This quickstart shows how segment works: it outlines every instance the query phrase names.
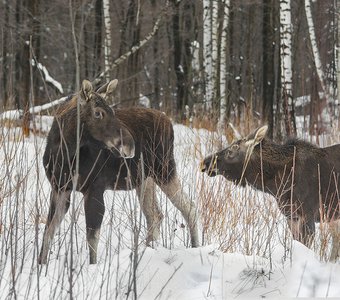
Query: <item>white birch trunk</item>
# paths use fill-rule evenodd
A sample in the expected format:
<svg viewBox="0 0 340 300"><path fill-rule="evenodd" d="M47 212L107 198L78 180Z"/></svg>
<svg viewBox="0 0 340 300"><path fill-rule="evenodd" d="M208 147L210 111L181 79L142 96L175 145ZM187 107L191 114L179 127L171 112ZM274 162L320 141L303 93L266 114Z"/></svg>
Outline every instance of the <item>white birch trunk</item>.
<svg viewBox="0 0 340 300"><path fill-rule="evenodd" d="M223 130L225 126L226 114L227 99L226 90L226 76L227 72L226 67L226 50L228 46L227 41L227 30L229 22L229 8L230 0L225 0L224 3L224 13L222 30L221 43L221 62L219 68L220 66L220 92L221 96L220 105L220 112L218 124L218 130Z"/></svg>
<svg viewBox="0 0 340 300"><path fill-rule="evenodd" d="M325 82L325 78L324 73L322 69L322 65L320 55L317 44L315 33L314 24L312 15L311 2L310 0L305 0L305 8L308 27L309 33L312 49L316 70L319 78L322 89L327 97L328 99L328 90Z"/></svg>
<svg viewBox="0 0 340 300"><path fill-rule="evenodd" d="M110 0L103 0L103 4L104 24L105 29L104 40L104 68L105 78L107 81L110 80L109 69L110 71L111 61L111 30L110 9Z"/></svg>
<svg viewBox="0 0 340 300"><path fill-rule="evenodd" d="M287 111L283 113L288 114L288 121L291 122L290 118L290 114L292 110L293 101L292 92L293 87L292 80L292 44L291 13L291 0L280 0L280 45L281 67L281 75L282 95L287 98Z"/></svg>
<svg viewBox="0 0 340 300"><path fill-rule="evenodd" d="M218 65L217 67L218 49L218 25L219 27L218 20L218 9L219 1L213 0L212 0L211 9L212 9L211 32L212 50L211 54L212 58L212 80L211 85L212 83L212 99L210 100L215 100L216 94L217 94L216 89L218 84L217 79L217 71Z"/></svg>
<svg viewBox="0 0 340 300"><path fill-rule="evenodd" d="M204 58L206 90L205 99L207 109L211 109L213 100L216 95L217 79L217 68L218 46L217 36L218 30L218 1L214 0L203 0L203 37L204 45L203 52Z"/></svg>
<svg viewBox="0 0 340 300"><path fill-rule="evenodd" d="M203 56L205 72L205 102L208 109L210 105L211 107L212 91L213 86L212 83L212 67L213 69L212 62L212 15L211 0L203 0Z"/></svg>

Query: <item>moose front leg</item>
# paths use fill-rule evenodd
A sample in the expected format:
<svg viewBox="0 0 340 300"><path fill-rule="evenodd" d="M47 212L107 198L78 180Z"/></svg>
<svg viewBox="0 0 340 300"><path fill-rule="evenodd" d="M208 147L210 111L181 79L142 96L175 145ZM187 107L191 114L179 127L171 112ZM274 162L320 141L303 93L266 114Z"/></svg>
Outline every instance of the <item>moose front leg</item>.
<svg viewBox="0 0 340 300"><path fill-rule="evenodd" d="M71 191L60 191L52 190L50 197L50 204L47 222L45 227L42 245L38 260L39 264L47 264L47 258L50 247L51 244L56 231L59 228L60 224L69 208L70 204L70 197Z"/></svg>
<svg viewBox="0 0 340 300"><path fill-rule="evenodd" d="M100 230L105 210L105 207L103 197L103 190L94 187L84 195L84 204L86 224L86 229L87 241L89 248L90 264L97 264L97 251L100 233Z"/></svg>

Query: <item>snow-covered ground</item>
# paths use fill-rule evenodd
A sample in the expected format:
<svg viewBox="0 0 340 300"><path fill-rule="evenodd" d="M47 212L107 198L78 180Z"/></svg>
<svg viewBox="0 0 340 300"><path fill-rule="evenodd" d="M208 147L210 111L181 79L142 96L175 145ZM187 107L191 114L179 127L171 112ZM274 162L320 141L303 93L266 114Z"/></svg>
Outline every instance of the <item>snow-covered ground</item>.
<svg viewBox="0 0 340 300"><path fill-rule="evenodd" d="M340 264L325 263L329 254L328 237L323 238L323 244L317 241L313 251L292 240L285 221L278 211L273 198L248 188L239 188L220 177L209 178L199 170L199 162L207 154L226 144L225 140L205 130L193 130L181 125L175 125L175 155L184 190L197 204L200 214L199 222L202 246L195 249L188 248L189 238L181 216L158 190L158 196L165 216L161 230L161 237L154 249L145 247L146 225L136 200L135 192L118 192L106 191L105 196L106 210L100 238L97 265L89 265L85 233L85 223L81 194L74 195L71 208L55 237L48 265L40 267L37 263L37 254L40 246L49 203L48 197L50 188L42 167L42 155L46 138L32 135L28 138L22 139L19 129L2 129L0 137L0 252L0 299L143 299L222 299L255 297L260 298L315 297L340 297ZM44 124L48 124L48 120L44 119Z"/></svg>

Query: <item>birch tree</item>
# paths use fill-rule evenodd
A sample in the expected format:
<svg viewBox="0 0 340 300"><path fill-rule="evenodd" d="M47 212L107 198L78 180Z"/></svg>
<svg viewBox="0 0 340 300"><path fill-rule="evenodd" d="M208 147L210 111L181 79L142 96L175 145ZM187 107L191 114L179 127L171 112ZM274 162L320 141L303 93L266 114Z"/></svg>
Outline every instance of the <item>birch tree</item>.
<svg viewBox="0 0 340 300"><path fill-rule="evenodd" d="M216 79L216 71L217 49L218 49L217 42L218 15L218 1L207 0L203 0L203 42L204 44L203 51L205 70L205 99L206 105L208 109L212 109L212 104L214 100L216 93L216 86L217 88Z"/></svg>
<svg viewBox="0 0 340 300"><path fill-rule="evenodd" d="M294 112L293 99L292 66L292 43L291 2L290 0L280 0L280 45L281 67L281 95L283 108L284 118L284 122L286 134L289 135L296 133L296 128Z"/></svg>
<svg viewBox="0 0 340 300"><path fill-rule="evenodd" d="M309 0L305 0L305 9L308 27L312 50L313 55L313 59L316 69L317 74L320 81L321 87L323 91L327 97L328 99L328 89L325 82L325 76L323 71L322 66L320 55L317 43L316 38L313 19L311 5L311 1Z"/></svg>
<svg viewBox="0 0 340 300"><path fill-rule="evenodd" d="M219 66L217 65L218 51L218 29L219 23L218 16L219 2L221 1L212 0L211 3L211 45L212 67L212 72L211 76L212 82L212 97L211 99L213 104L215 100L216 102L217 91L219 82L218 81L217 70Z"/></svg>
<svg viewBox="0 0 340 300"><path fill-rule="evenodd" d="M103 0L103 4L104 24L105 31L104 38L104 72L106 81L110 81L110 77L111 57L111 29L110 8L110 0Z"/></svg>
<svg viewBox="0 0 340 300"><path fill-rule="evenodd" d="M229 20L229 10L230 0L224 0L222 4L223 4L223 17L222 22L221 45L221 52L220 57L221 57L219 66L220 68L220 83L219 81L220 89L220 110L218 126L218 130L223 130L225 126L225 122L227 117L227 91L226 87L227 83L227 77L226 79L227 73L226 66L228 42L227 37L227 32Z"/></svg>
<svg viewBox="0 0 340 300"><path fill-rule="evenodd" d="M213 66L211 52L212 52L211 23L212 16L211 15L211 0L203 0L203 44L204 42L203 49L204 62L205 72L205 102L212 100L212 72Z"/></svg>

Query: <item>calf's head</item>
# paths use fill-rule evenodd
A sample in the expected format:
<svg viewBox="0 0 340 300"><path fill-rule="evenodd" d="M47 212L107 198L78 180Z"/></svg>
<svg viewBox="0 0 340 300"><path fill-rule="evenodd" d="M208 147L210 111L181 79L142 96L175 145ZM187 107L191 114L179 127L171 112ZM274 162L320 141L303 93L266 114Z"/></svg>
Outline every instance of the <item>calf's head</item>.
<svg viewBox="0 0 340 300"><path fill-rule="evenodd" d="M266 134L269 126L264 126L257 129L246 137L237 140L233 142L226 148L205 158L201 163L201 171L212 177L218 175L223 175L226 179L234 181L240 181L243 175L243 173L253 153L254 148L262 141Z"/></svg>
<svg viewBox="0 0 340 300"><path fill-rule="evenodd" d="M93 90L93 86L88 80L84 80L77 99L80 100L81 118L86 136L86 139L96 143L112 151L116 156L128 158L134 157L135 153L135 143L133 138L129 131L115 115L115 111L106 103L106 99L111 96L117 85L118 80L116 79L101 87L96 91Z"/></svg>

